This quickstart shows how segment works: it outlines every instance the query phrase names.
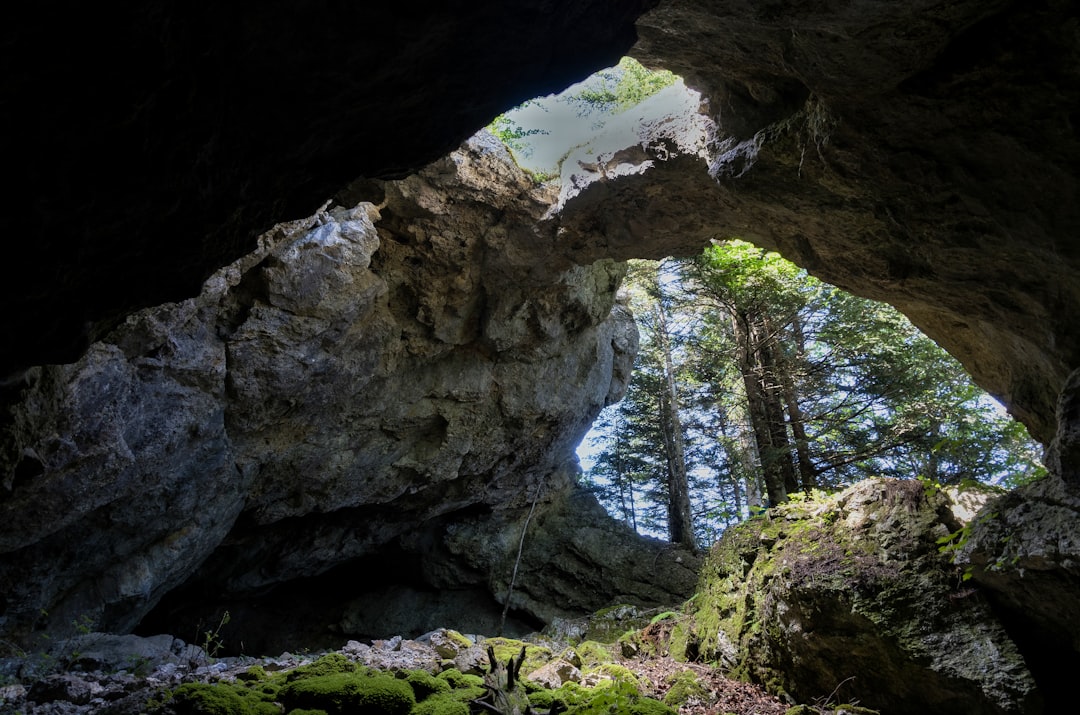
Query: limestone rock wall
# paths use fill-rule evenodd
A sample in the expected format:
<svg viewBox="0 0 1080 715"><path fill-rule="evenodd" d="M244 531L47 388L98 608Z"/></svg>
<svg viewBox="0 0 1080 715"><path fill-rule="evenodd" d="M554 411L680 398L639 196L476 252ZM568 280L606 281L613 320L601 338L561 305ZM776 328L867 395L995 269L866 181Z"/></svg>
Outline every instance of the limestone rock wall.
<svg viewBox="0 0 1080 715"><path fill-rule="evenodd" d="M600 408L622 396L638 341L631 315L614 298L624 267L607 259L584 266L542 254L559 222L541 220L555 197L516 168L498 142L480 137L411 178L364 185L374 201L320 214L310 222L281 227L261 238L259 250L214 275L197 298L138 312L73 365L38 367L28 372L0 448L6 476L1 503L0 583L4 633L61 632L74 620L89 618L102 630L129 630L167 593L202 567L194 581L218 595L251 595L370 555L407 536L417 543L440 538L457 514L489 514L483 558L473 546L454 554L473 570L442 585L481 587L502 599L501 569L517 545L512 535L531 499L549 513L572 480L550 475L573 470L572 451ZM610 581L521 601L521 609L539 619L600 605L631 587ZM677 598L693 586L692 567L675 580L646 574L644 598ZM617 542L628 552L654 549L623 533L578 563L587 570ZM543 579L541 564L522 584Z"/></svg>

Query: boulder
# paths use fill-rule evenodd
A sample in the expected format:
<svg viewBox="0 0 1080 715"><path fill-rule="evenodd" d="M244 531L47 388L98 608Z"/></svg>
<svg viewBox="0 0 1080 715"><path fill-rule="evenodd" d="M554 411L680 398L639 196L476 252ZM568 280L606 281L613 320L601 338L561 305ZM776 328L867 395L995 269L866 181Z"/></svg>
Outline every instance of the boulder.
<svg viewBox="0 0 1080 715"><path fill-rule="evenodd" d="M921 481L868 479L830 497L781 506L728 531L708 556L693 617L696 653L797 702L852 701L889 713L1039 713L1042 698L1022 655L979 588L964 578L963 570L952 562L950 546L963 527L952 512L949 493Z"/></svg>

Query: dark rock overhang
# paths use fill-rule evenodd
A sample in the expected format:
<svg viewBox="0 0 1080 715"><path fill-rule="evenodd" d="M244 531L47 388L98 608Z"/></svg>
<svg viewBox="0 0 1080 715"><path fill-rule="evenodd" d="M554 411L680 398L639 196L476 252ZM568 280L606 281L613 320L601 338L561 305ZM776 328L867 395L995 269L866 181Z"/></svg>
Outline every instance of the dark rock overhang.
<svg viewBox="0 0 1080 715"><path fill-rule="evenodd" d="M4 126L0 139L8 179L2 229L8 249L0 276L0 379L33 364L70 362L133 309L194 296L211 272L254 249L256 236L278 222L306 217L355 177L401 177L446 154L500 112L528 98L561 89L593 71L614 64L635 42L634 19L656 0L507 2L503 0L399 4L259 2L212 5L155 0L104 6L59 2L27 4L0 29Z"/></svg>
<svg viewBox="0 0 1080 715"><path fill-rule="evenodd" d="M752 170L727 186L734 205L716 225L769 245L828 280L898 306L953 353L1044 442L1053 437L1053 402L1069 371L1080 363L1080 334L1071 327L1079 304L1077 234L1080 223L1077 24L1076 9L1064 2L852 3L661 2L490 2L429 6L273 3L208 9L162 1L118 9L58 3L27 8L3 29L5 129L3 153L13 181L3 219L9 248L0 287L3 311L0 374L44 362L68 362L132 309L194 295L209 273L253 248L255 235L280 220L304 217L357 176L400 176L445 153L496 113L530 96L557 90L627 52L680 73L705 94L724 131L735 141L759 144L781 123L802 122L789 146L765 147Z"/></svg>

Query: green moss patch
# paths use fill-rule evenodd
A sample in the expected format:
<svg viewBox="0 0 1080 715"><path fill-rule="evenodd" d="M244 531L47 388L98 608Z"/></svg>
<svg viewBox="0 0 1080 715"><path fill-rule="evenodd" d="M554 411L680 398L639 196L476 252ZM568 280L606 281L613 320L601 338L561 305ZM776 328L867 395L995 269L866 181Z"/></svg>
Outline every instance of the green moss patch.
<svg viewBox="0 0 1080 715"><path fill-rule="evenodd" d="M490 646L493 650L497 660L504 664L511 658L516 658L524 645L525 648L525 659L521 669L523 675L534 671L554 659L554 655L550 648L517 640L499 637L485 639L482 644L485 649Z"/></svg>
<svg viewBox="0 0 1080 715"><path fill-rule="evenodd" d="M439 679L424 670L410 670L399 674L412 688L415 698L419 702L434 694L440 694L449 693L452 689L450 683L444 679Z"/></svg>
<svg viewBox="0 0 1080 715"><path fill-rule="evenodd" d="M345 673L355 673L361 671L361 667L340 653L330 653L319 658L310 664L298 667L288 672L286 680L290 682L306 678Z"/></svg>
<svg viewBox="0 0 1080 715"><path fill-rule="evenodd" d="M670 686L662 701L669 706L677 709L692 700L707 701L709 697L708 689L701 685L695 673L687 670L669 677Z"/></svg>
<svg viewBox="0 0 1080 715"><path fill-rule="evenodd" d="M225 684L188 683L180 686L173 692L172 705L177 715L280 715L280 709L270 701L241 687Z"/></svg>
<svg viewBox="0 0 1080 715"><path fill-rule="evenodd" d="M415 705L411 711L411 715L469 715L469 707L466 702L453 694L449 693L432 696Z"/></svg>
<svg viewBox="0 0 1080 715"><path fill-rule="evenodd" d="M369 675L354 673L336 673L297 680L286 685L280 692L280 701L288 708L314 708L326 710L329 715L407 715L416 703L412 687L406 682L387 675Z"/></svg>

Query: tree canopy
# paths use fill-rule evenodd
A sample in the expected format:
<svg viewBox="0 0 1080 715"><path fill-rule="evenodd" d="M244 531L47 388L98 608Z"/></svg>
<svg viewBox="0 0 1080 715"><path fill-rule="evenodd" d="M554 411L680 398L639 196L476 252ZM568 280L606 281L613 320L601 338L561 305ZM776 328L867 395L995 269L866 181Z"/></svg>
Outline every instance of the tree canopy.
<svg viewBox="0 0 1080 715"><path fill-rule="evenodd" d="M736 239L715 244L693 259L656 263L636 262L627 284L642 335L641 348L626 398L600 415L591 439L596 461L582 476L614 514L645 533L662 534L691 546L706 543L728 524L800 492L836 489L870 476L921 478L944 484L973 480L1010 487L1042 475L1038 447L999 404L973 384L960 365L891 306L859 298L815 279L780 256ZM689 496L690 527L678 508L678 495L684 489Z"/></svg>

